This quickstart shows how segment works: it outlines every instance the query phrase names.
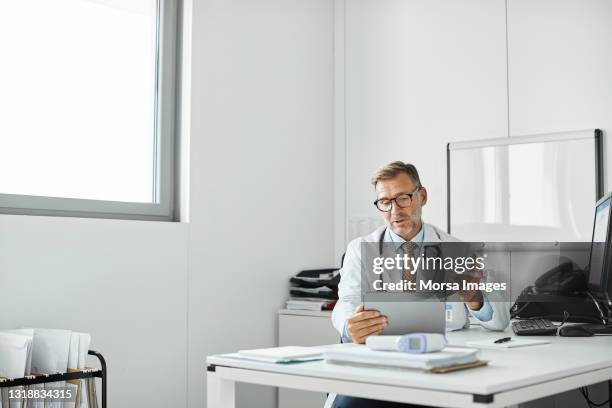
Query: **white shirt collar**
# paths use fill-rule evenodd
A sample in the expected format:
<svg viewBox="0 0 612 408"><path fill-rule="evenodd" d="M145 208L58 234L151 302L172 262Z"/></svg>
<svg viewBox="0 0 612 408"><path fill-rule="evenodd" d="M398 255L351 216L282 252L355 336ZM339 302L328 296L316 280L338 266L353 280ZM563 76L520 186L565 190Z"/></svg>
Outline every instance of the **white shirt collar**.
<svg viewBox="0 0 612 408"><path fill-rule="evenodd" d="M396 249L400 249L399 248L406 240L404 239L389 228L387 228L388 239L396 244ZM420 245L423 243L424 237L424 230L423 223L421 223L421 227L419 231L410 241L414 242Z"/></svg>

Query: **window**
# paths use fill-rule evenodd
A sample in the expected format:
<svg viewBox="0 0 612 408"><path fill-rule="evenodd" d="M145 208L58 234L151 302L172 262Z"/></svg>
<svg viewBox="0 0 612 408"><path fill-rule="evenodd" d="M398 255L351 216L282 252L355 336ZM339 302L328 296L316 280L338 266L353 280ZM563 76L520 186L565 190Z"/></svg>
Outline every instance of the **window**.
<svg viewBox="0 0 612 408"><path fill-rule="evenodd" d="M0 52L3 60L0 67L0 211L10 213L171 220L173 215L174 172L177 11L176 2L160 0L0 0Z"/></svg>

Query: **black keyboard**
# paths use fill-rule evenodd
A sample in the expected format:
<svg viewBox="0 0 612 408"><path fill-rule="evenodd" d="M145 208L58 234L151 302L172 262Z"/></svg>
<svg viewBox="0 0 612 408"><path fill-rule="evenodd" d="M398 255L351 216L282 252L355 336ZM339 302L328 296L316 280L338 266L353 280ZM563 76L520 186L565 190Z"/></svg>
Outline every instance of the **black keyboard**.
<svg viewBox="0 0 612 408"><path fill-rule="evenodd" d="M512 322L512 329L516 335L556 335L557 331L557 326L553 324L550 320L544 319L533 319L531 320L521 320Z"/></svg>

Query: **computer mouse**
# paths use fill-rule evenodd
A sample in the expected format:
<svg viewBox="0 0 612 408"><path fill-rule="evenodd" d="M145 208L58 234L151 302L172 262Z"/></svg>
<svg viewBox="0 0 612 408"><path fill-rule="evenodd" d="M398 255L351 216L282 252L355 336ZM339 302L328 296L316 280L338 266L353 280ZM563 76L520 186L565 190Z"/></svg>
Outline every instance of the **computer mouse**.
<svg viewBox="0 0 612 408"><path fill-rule="evenodd" d="M559 331L559 336L568 337L589 337L595 335L584 326L580 325L568 325L560 328Z"/></svg>

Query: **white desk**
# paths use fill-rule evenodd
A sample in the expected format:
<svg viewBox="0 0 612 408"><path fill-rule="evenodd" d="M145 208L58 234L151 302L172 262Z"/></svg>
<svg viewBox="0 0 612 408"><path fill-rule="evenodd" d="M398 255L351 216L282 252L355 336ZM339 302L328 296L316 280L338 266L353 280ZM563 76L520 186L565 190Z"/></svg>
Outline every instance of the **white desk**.
<svg viewBox="0 0 612 408"><path fill-rule="evenodd" d="M228 355L208 356L207 395L209 408L235 408L235 382L241 382L322 392L329 392L360 397L444 407L499 407L510 406L607 380L612 378L612 337L603 337L573 338L550 337L551 344L531 347L502 350L482 350L482 358L490 360L489 366L445 374L435 374L412 370L359 367L329 364L319 361L289 365L277 365L236 359ZM478 326L467 330L449 333L449 342L454 345L461 345L470 340L494 339L513 334L510 328L504 333L486 331Z"/></svg>

